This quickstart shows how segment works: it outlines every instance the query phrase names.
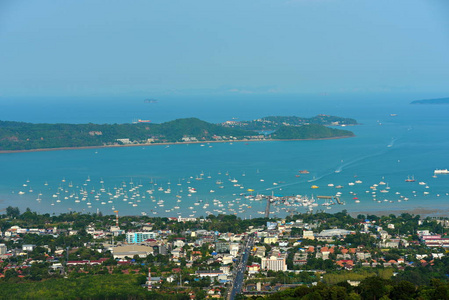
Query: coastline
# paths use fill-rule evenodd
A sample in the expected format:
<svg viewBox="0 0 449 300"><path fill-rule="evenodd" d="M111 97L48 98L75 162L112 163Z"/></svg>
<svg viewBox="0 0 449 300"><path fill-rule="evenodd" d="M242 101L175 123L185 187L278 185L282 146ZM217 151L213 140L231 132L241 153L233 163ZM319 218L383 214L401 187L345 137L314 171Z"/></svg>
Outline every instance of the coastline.
<svg viewBox="0 0 449 300"><path fill-rule="evenodd" d="M34 149L26 150L0 150L0 154L24 153L33 152L53 151L70 150L98 149L107 148L132 147L136 147L140 146L144 147L149 146L161 146L174 145L195 144L214 143L218 143L251 142L256 142L279 141L302 141L325 140L329 140L349 138L355 137L355 135L351 136L345 136L337 137L321 138L299 139L256 139L240 140L218 141L213 140L211 141L202 141L180 142L154 143L138 144L116 145L87 146L73 147L47 148Z"/></svg>

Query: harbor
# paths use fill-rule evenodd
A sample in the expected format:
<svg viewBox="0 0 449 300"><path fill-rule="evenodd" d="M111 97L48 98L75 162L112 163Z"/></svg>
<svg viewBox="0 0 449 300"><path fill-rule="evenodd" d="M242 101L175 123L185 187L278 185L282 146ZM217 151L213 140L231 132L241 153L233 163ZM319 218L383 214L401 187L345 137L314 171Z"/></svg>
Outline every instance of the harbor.
<svg viewBox="0 0 449 300"><path fill-rule="evenodd" d="M298 141L262 141L255 143L210 143L203 141L193 144L184 144L87 149L6 153L0 154L0 164L3 170L0 182L0 203L3 208L10 206L42 212L54 213L81 212L111 214L118 209L121 215L141 215L171 217L197 217L212 214L232 214L244 218L264 217L267 212L267 197L274 197L268 210L270 216L281 217L299 212L327 211L331 213L343 210L350 212L384 212L427 210L441 213L449 211L448 192L449 180L446 150L449 146L448 134L435 129L448 125L444 109L426 108L385 101L384 106L374 106L367 116L357 101L348 101L338 110L331 102L326 102L330 113L352 117L362 124L350 127L356 136L350 139ZM251 110L258 106L248 98L243 110L222 111L212 110L204 102L175 105L178 112L163 116L167 119L189 114L215 122L221 122L234 116L241 120L255 119L257 115L268 115L266 111ZM292 107L290 99L285 98L274 113L285 116L291 110L313 116L322 112L322 106L313 108L303 107L299 102ZM139 115L142 119L158 122L164 121L155 113L150 115ZM208 109L206 114L190 111L201 104ZM136 115L134 110L122 116L128 121ZM166 100L153 107L160 109L172 100ZM111 106L121 112L123 107L110 101ZM417 119L428 120L427 125L416 123ZM99 123L112 121L108 119L92 119ZM257 98L258 103L264 103L264 99ZM85 122L85 118L72 121ZM393 118L391 112L398 113Z"/></svg>
<svg viewBox="0 0 449 300"><path fill-rule="evenodd" d="M81 181L72 179L68 176L55 181L48 181L24 179L22 184L9 192L10 197L31 204L32 209L60 212L86 212L111 214L118 210L127 215L140 215L190 218L211 215L227 214L236 215L242 218L271 217L281 217L307 212L313 213L322 211L335 212L343 210L366 210L367 205L379 210L407 209L409 200L418 201L425 199L449 199L449 190L437 192L433 191L429 183L422 181L411 182L410 179L381 177L378 181L368 183L362 176L354 175L349 182L344 172L332 172L317 177L315 171L298 170L290 175L288 179L273 181L272 177L261 169L235 173L227 171L210 172L201 171L186 177L170 179L158 178L128 178L118 181L114 178L88 176ZM434 175L430 178L435 182L449 179L444 174ZM329 182L330 178L339 181Z"/></svg>

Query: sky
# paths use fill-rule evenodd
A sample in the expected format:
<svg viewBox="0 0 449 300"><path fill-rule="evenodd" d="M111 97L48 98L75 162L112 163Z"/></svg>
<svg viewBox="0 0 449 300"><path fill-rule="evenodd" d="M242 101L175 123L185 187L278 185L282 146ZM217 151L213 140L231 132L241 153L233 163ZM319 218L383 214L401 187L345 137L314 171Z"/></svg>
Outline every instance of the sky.
<svg viewBox="0 0 449 300"><path fill-rule="evenodd" d="M157 97L163 95L196 95L338 93L438 93L449 96L449 0L277 0L139 0L127 1L105 0L72 0L58 1L36 0L0 0L0 97L126 96Z"/></svg>

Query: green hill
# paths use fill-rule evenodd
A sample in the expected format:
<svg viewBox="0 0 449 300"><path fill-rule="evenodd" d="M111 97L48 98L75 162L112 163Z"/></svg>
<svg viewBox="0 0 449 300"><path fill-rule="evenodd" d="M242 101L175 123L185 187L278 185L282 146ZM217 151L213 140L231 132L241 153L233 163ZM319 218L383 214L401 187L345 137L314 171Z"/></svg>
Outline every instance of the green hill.
<svg viewBox="0 0 449 300"><path fill-rule="evenodd" d="M310 139L353 136L352 132L328 128L321 125L284 126L270 136L259 135L253 131L245 130L238 128L231 128L206 122L195 118L184 118L158 124L146 123L128 124L35 124L22 122L0 121L0 151L5 151L43 149L51 149L71 147L87 147L159 143L196 142L245 140L262 140L271 138L278 139Z"/></svg>
<svg viewBox="0 0 449 300"><path fill-rule="evenodd" d="M355 135L350 131L331 128L322 125L314 124L310 125L305 125L297 127L291 126L283 126L271 135L273 139L321 139L326 138L347 137L351 137Z"/></svg>

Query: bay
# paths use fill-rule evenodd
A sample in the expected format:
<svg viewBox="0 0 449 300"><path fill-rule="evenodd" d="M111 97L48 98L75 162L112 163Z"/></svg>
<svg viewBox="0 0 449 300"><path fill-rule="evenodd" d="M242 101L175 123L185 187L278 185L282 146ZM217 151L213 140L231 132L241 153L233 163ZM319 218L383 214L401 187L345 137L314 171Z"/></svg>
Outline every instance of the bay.
<svg viewBox="0 0 449 300"><path fill-rule="evenodd" d="M234 214L244 217L261 217L267 202L247 199L242 194L306 195L310 198L340 192L345 205L322 206L322 199L314 209L334 212L345 209L351 212L418 212L435 215L448 213L449 176L432 177L435 168L449 168L447 151L449 144L448 106L409 105L409 101L430 97L422 95L399 94L365 95L342 94L325 96L307 95L255 95L233 96L161 97L157 103L144 103L142 98L107 98L51 99L26 98L20 99L0 99L1 109L0 119L31 122L104 123L123 123L138 119L150 119L154 122L162 122L183 117L196 117L211 122L221 122L232 119L247 120L272 115L292 115L310 117L320 113L355 118L362 125L346 127L357 135L353 138L329 140L202 144L71 150L0 154L0 207L17 206L22 210L28 207L35 211L55 213L73 211L112 213L116 209L121 214L133 215L142 214L161 216L205 216L208 212ZM283 216L289 213L308 211L303 207L276 207L272 208L272 215ZM416 183L404 182L410 176L414 176ZM370 186L377 184L376 199ZM123 194L114 199L117 190L122 190ZM306 168L310 174L298 174ZM190 187L196 189L188 197ZM335 185L343 185L343 189L336 189ZM223 181L221 189L216 181ZM312 184L320 187L312 190Z"/></svg>

